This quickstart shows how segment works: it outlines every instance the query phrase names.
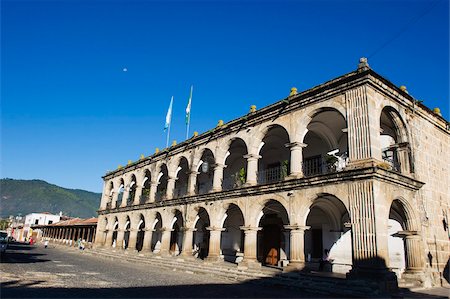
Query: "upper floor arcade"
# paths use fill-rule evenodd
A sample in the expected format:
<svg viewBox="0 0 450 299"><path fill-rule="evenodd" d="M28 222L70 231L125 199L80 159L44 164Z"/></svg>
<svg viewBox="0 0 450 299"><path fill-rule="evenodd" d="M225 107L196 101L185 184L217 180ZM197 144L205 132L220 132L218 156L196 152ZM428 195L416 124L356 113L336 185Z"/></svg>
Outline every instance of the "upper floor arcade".
<svg viewBox="0 0 450 299"><path fill-rule="evenodd" d="M404 90L397 87L370 69L363 59L357 70L301 93L292 90L290 96L258 111L253 106L247 115L225 124L221 123L214 129L200 135L196 135L182 143L171 147L104 175L104 187L100 210L106 210L210 193L271 184L314 177L326 179L326 174L343 172L366 167L379 167L411 178L415 177L414 162L415 150L408 121L413 113L432 122L438 127L445 128L445 120L417 102Z"/></svg>

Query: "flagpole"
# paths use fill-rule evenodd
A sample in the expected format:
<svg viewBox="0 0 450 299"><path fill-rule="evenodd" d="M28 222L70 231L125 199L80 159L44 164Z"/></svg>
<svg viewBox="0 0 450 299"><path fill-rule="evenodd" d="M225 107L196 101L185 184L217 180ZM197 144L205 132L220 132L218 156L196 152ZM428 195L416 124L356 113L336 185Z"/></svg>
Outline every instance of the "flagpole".
<svg viewBox="0 0 450 299"><path fill-rule="evenodd" d="M192 99L193 85L191 85L190 97L189 100L188 105L189 111L187 115L187 121L186 136L186 140L188 139L189 135L190 118L191 105Z"/></svg>
<svg viewBox="0 0 450 299"><path fill-rule="evenodd" d="M166 149L167 147L168 149L170 133L171 121L172 112L173 96L172 96L169 107L166 117L165 130L167 127Z"/></svg>
<svg viewBox="0 0 450 299"><path fill-rule="evenodd" d="M166 148L168 148L169 141L170 131L171 126L171 122L169 122L167 135L166 142Z"/></svg>

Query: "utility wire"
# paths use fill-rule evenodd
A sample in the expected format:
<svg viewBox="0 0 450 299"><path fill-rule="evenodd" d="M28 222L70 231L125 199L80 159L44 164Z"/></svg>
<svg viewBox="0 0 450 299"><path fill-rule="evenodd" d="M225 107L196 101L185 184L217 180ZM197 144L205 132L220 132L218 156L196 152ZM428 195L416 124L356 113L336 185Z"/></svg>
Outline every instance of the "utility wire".
<svg viewBox="0 0 450 299"><path fill-rule="evenodd" d="M373 57L384 48L404 33L404 32L408 30L410 26L411 26L417 22L424 16L432 10L441 0L436 0L426 9L420 14L413 18L407 23L394 35L368 56L368 60L369 59Z"/></svg>

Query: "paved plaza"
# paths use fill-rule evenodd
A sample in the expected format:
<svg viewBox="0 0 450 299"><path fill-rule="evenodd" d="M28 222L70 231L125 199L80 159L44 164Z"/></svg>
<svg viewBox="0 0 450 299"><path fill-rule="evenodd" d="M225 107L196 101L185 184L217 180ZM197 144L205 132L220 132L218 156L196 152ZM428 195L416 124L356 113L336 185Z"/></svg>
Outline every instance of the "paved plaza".
<svg viewBox="0 0 450 299"><path fill-rule="evenodd" d="M305 291L262 285L255 281L240 283L209 275L197 274L187 275L183 272L171 271L164 270L144 264L133 263L121 260L112 260L86 254L84 252L60 246L56 247L52 245L46 249L40 245L32 246L21 244L13 244L2 258L1 263L1 298L150 298L260 298L330 298L334 296L305 292ZM413 293L399 297L424 298L446 298L448 290L440 288L421 293Z"/></svg>

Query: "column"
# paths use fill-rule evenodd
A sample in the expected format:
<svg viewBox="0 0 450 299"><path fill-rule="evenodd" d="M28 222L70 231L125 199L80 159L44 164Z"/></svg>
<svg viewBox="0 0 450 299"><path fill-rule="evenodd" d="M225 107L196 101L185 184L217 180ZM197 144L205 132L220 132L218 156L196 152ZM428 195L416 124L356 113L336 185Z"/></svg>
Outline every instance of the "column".
<svg viewBox="0 0 450 299"><path fill-rule="evenodd" d="M167 181L166 198L167 199L173 199L174 195L175 184L176 178L172 177L168 177Z"/></svg>
<svg viewBox="0 0 450 299"><path fill-rule="evenodd" d="M116 249L123 250L124 248L123 249L124 235L125 231L121 229L119 229L117 234Z"/></svg>
<svg viewBox="0 0 450 299"><path fill-rule="evenodd" d="M293 225L291 226L285 226L285 230L286 229L290 230L290 252L289 267L296 269L303 269L305 265L304 244L304 234L305 230L309 229L309 226L303 226Z"/></svg>
<svg viewBox="0 0 450 299"><path fill-rule="evenodd" d="M240 264L240 265L249 266L258 266L262 265L257 261L257 232L263 228L257 227L243 227L245 226L239 228L243 230L245 235L244 240L244 256L243 260Z"/></svg>
<svg viewBox="0 0 450 299"><path fill-rule="evenodd" d="M220 246L221 232L225 230L225 228L209 227L205 228L210 232L209 246L209 250L207 260L210 261L218 261L220 258L220 254L221 254L220 250Z"/></svg>
<svg viewBox="0 0 450 299"><path fill-rule="evenodd" d="M128 244L127 251L136 251L136 247L137 239L138 230L136 229L130 229L129 239Z"/></svg>
<svg viewBox="0 0 450 299"><path fill-rule="evenodd" d="M140 200L142 193L143 187L139 185L136 186L134 201L133 199L133 205L138 205L140 204Z"/></svg>
<svg viewBox="0 0 450 299"><path fill-rule="evenodd" d="M285 146L290 148L291 159L290 160L290 172L289 177L292 178L299 178L303 177L303 171L302 167L303 157L302 151L303 153L303 148L307 146L306 144L299 142L293 142L285 145Z"/></svg>
<svg viewBox="0 0 450 299"><path fill-rule="evenodd" d="M159 254L162 255L169 255L170 253L170 243L171 233L173 230L174 229L162 228L161 227L162 234L161 241L161 245Z"/></svg>
<svg viewBox="0 0 450 299"><path fill-rule="evenodd" d="M151 203L155 201L155 198L158 184L160 183L153 181L152 180L150 187L149 197L147 202Z"/></svg>
<svg viewBox="0 0 450 299"><path fill-rule="evenodd" d="M142 252L151 252L151 245L152 237L154 230L155 229L146 229L144 235L143 243Z"/></svg>
<svg viewBox="0 0 450 299"><path fill-rule="evenodd" d="M213 192L217 192L222 191L222 185L223 175L223 171L226 166L222 164L216 164L214 169L213 182L213 186L212 190Z"/></svg>
<svg viewBox="0 0 450 299"><path fill-rule="evenodd" d="M106 239L104 244L103 245L103 246L110 247L112 246L113 236L114 230L110 230L106 231Z"/></svg>
<svg viewBox="0 0 450 299"><path fill-rule="evenodd" d="M183 238L184 236L183 243L183 247L181 255L187 257L193 257L193 250L192 246L193 240L193 232L197 229L191 228L184 228L184 233Z"/></svg>
<svg viewBox="0 0 450 299"><path fill-rule="evenodd" d="M188 185L188 189L187 191L189 196L195 195L195 188L197 179L197 175L200 173L196 171L192 171L194 172L189 173Z"/></svg>
<svg viewBox="0 0 450 299"><path fill-rule="evenodd" d="M404 240L405 244L405 256L406 262L405 264L406 272L422 272L423 270L422 252L421 247L421 237L414 231L402 231L397 233L402 236Z"/></svg>
<svg viewBox="0 0 450 299"><path fill-rule="evenodd" d="M126 189L124 186L124 190L121 205L120 203L120 207L124 207L127 206L127 202L130 192L128 186Z"/></svg>
<svg viewBox="0 0 450 299"><path fill-rule="evenodd" d="M247 172L246 185L250 186L253 185L257 185L257 179L258 163L258 159L262 157L259 155L249 154L249 155L242 156L247 159Z"/></svg>
<svg viewBox="0 0 450 299"><path fill-rule="evenodd" d="M408 147L406 143L403 143L402 145L401 143L397 149L397 158L400 165L400 167L399 171L403 174L409 174L411 171L410 166L409 151Z"/></svg>
<svg viewBox="0 0 450 299"><path fill-rule="evenodd" d="M119 192L113 192L112 196L111 209L115 209L117 205L118 198Z"/></svg>

